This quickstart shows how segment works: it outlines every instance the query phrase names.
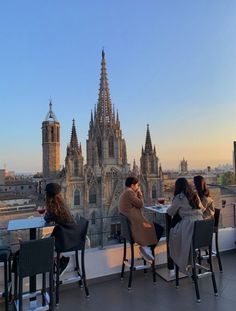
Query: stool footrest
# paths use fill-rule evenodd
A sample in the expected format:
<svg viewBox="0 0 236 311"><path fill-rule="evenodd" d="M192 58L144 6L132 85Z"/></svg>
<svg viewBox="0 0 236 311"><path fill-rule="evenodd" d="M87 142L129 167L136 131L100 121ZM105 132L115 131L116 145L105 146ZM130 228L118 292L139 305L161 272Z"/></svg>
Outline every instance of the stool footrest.
<svg viewBox="0 0 236 311"><path fill-rule="evenodd" d="M205 272L200 274L197 274L198 279L200 279L208 276L212 274L212 272L210 271Z"/></svg>
<svg viewBox="0 0 236 311"><path fill-rule="evenodd" d="M60 280L60 284L68 284L76 282L81 280L82 278L79 276L73 276L75 277L71 277L69 278L64 280Z"/></svg>
<svg viewBox="0 0 236 311"><path fill-rule="evenodd" d="M27 311L44 311L49 310L49 307L50 299L49 295L46 291L43 295L46 301L46 305L45 306L39 305L41 306L37 306L37 300L30 301L29 304L29 309L28 307ZM35 291L37 292L31 293L25 293L22 295L22 299L25 300L36 297L41 295L43 293L39 290ZM19 310L19 299L15 300L15 304L16 310Z"/></svg>
<svg viewBox="0 0 236 311"><path fill-rule="evenodd" d="M148 263L145 265L142 264L138 265L134 265L133 268L135 270L142 270L150 268L152 266ZM125 266L129 268L131 268L131 265L129 261L127 260L128 261L124 261Z"/></svg>

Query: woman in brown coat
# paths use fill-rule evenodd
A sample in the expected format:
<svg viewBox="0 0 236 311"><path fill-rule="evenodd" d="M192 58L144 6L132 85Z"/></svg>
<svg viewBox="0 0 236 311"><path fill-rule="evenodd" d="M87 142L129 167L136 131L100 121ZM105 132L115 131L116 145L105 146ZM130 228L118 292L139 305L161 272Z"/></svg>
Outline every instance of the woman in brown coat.
<svg viewBox="0 0 236 311"><path fill-rule="evenodd" d="M144 217L143 212L144 203L142 193L139 186L138 179L134 177L128 177L125 182L126 188L120 196L118 205L119 207L119 212L129 218L131 225L132 236L134 241L140 245L140 253L147 261L154 260L151 250L150 246L154 246L158 243L155 227L153 223L151 223Z"/></svg>

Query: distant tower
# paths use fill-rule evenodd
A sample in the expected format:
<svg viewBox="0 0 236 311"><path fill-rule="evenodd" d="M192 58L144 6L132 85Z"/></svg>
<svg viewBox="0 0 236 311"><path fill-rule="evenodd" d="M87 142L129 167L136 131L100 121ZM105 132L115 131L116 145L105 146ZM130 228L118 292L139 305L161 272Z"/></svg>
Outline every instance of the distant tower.
<svg viewBox="0 0 236 311"><path fill-rule="evenodd" d="M149 125L147 125L145 148L142 147L140 162L140 178L142 190L144 194L144 201L149 204L156 203L158 197L162 195L162 184L160 174L162 171L158 164L159 160L156 154L156 150L155 145L153 149L152 145L149 127Z"/></svg>
<svg viewBox="0 0 236 311"><path fill-rule="evenodd" d="M180 163L180 173L183 174L184 172L184 174L188 172L188 165L187 161L183 158L182 162L181 160Z"/></svg>
<svg viewBox="0 0 236 311"><path fill-rule="evenodd" d="M233 144L234 147L233 152L233 166L235 175L236 177L236 141L234 141Z"/></svg>
<svg viewBox="0 0 236 311"><path fill-rule="evenodd" d="M125 141L122 137L118 112L116 114L111 102L109 86L106 69L105 53L103 49L102 54L101 70L100 83L98 101L97 105L94 110L94 115L92 111L88 134L87 145L87 166L93 168L96 173L100 173L102 168L109 167L125 168L128 170L126 150L126 145Z"/></svg>
<svg viewBox="0 0 236 311"><path fill-rule="evenodd" d="M141 174L145 175L154 174L158 176L159 176L158 163L158 157L156 156L156 152L155 145L152 149L151 137L150 135L149 124L147 124L146 139L145 144L145 148L143 149L142 147L142 151L140 161L140 166Z"/></svg>
<svg viewBox="0 0 236 311"><path fill-rule="evenodd" d="M60 169L60 123L58 122L54 113L52 110L52 104L50 100L49 105L49 111L46 116L45 120L42 124L42 139L43 161L43 177L47 179L50 178L55 178Z"/></svg>
<svg viewBox="0 0 236 311"><path fill-rule="evenodd" d="M78 144L78 142L75 124L75 120L73 119L72 127L70 144L67 147L67 153L65 161L66 165L67 177L84 177L83 160L81 144Z"/></svg>
<svg viewBox="0 0 236 311"><path fill-rule="evenodd" d="M135 158L133 161L132 175L134 175L136 177L140 176L139 175L139 169L137 165L136 164Z"/></svg>

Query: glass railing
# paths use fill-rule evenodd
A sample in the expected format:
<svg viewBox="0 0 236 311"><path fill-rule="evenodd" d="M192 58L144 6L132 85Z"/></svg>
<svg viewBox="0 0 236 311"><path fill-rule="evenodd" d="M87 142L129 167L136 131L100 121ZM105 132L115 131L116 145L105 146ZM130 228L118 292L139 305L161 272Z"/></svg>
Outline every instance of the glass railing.
<svg viewBox="0 0 236 311"><path fill-rule="evenodd" d="M89 219L89 227L87 236L86 247L89 248L98 247L102 248L109 245L113 245L122 242L121 235L121 231L120 220L118 215L112 216L98 217ZM20 241L29 239L29 230L24 230L14 231L9 233L7 230L8 221L12 219L19 218L25 218L35 216L39 216L38 212L33 211L26 213L22 213L20 212L12 214L7 214L4 216L1 215L0 228L0 239L10 244L13 249L17 249ZM236 204L232 204L221 209L221 212L219 226L220 228L231 227L235 227L235 221L236 223L235 214L235 210ZM160 224L165 228L165 215L153 212L145 212L145 216L149 221L154 222L154 221ZM42 235L42 231L40 228L38 232L39 239ZM78 213L75 209L72 213ZM165 231L163 236L167 236Z"/></svg>
<svg viewBox="0 0 236 311"><path fill-rule="evenodd" d="M122 242L121 235L121 231L120 220L119 215L114 216L98 217L89 219L89 225L86 244L86 248L98 247L102 248L109 245L117 244ZM8 232L7 229L8 221L14 219L25 218L34 216L38 216L38 212L20 214L22 213L7 215L5 216L5 220L1 221L0 228L0 236L1 240L11 245L13 250L18 248L20 241L29 240L29 230L20 230ZM151 221L155 221L164 226L165 226L165 220L163 215L156 214L151 212L145 212L145 216ZM44 234L42 229L38 229L38 237L40 238Z"/></svg>

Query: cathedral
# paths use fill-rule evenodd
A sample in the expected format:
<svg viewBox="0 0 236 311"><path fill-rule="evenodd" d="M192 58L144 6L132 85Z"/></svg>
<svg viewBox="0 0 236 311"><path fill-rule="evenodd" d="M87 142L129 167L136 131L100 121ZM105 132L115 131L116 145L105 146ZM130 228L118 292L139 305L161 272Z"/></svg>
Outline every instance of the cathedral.
<svg viewBox="0 0 236 311"><path fill-rule="evenodd" d="M75 120L72 121L71 137L66 152L65 164L62 170L60 168L60 125L52 108L52 102L49 103L49 111L42 125L43 178L45 184L52 181L57 182L62 186L62 191L64 198L72 213L78 213L90 220L90 225L89 229L91 242L94 245L98 244L98 239L104 239L108 240L114 238L119 232L119 221L118 217L113 217L118 215L118 199L125 186L124 187L126 177L133 174L139 178L141 187L144 195L145 204L149 204L156 203L158 196L162 196L162 172L156 152L155 146L152 146L149 124L147 126L145 146L141 149L140 165L140 169L134 160L132 170L127 161L126 143L122 133L118 110L116 112L111 101L104 49L102 55L99 94L97 104L91 114L88 132L88 138L86 142L86 163L84 163L84 157L82 151L81 144L78 140L76 129ZM98 231L106 233L101 237L96 236ZM99 241L103 245L104 241Z"/></svg>

